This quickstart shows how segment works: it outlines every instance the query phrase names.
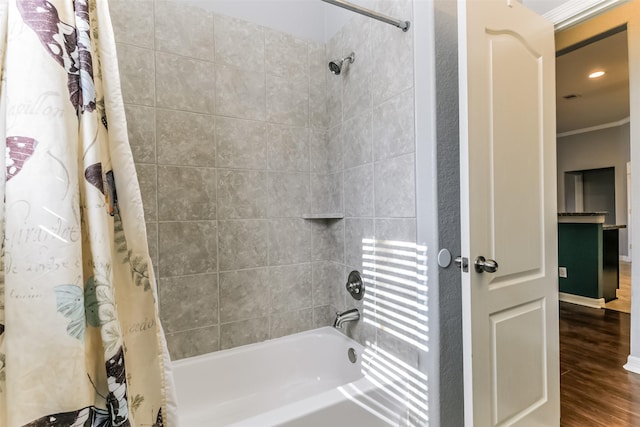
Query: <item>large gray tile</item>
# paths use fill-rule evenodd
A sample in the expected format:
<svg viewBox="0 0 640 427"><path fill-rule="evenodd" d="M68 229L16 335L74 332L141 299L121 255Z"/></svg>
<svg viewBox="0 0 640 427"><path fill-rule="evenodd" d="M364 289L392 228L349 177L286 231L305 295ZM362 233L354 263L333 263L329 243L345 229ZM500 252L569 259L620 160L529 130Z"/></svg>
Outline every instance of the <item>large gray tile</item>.
<svg viewBox="0 0 640 427"><path fill-rule="evenodd" d="M217 166L224 168L267 169L267 129L265 124L260 122L218 117L216 120L216 127L215 131L217 147Z"/></svg>
<svg viewBox="0 0 640 427"><path fill-rule="evenodd" d="M403 330L398 331L398 326L394 327L390 325L385 325L387 329L377 330L377 342L380 348L391 354L405 363L410 367L417 370L419 369L419 362L420 350L412 343L407 342L407 340L399 337L394 334L387 332L390 329L406 338L413 339L417 338L412 334L408 334ZM429 344L424 340L418 337L417 341L421 342L424 345ZM387 357L386 360L390 361L391 359Z"/></svg>
<svg viewBox="0 0 640 427"><path fill-rule="evenodd" d="M156 110L157 122L156 128L157 132L158 163L163 164L192 166L215 166L216 151L214 135L215 125L213 116L186 112L158 109Z"/></svg>
<svg viewBox="0 0 640 427"><path fill-rule="evenodd" d="M170 53L210 61L214 60L213 43L213 15L200 8L183 3L172 1L155 1L155 47L157 51Z"/></svg>
<svg viewBox="0 0 640 427"><path fill-rule="evenodd" d="M375 193L375 213L377 217L415 217L415 162L413 153L406 155L375 163L374 167Z"/></svg>
<svg viewBox="0 0 640 427"><path fill-rule="evenodd" d="M173 333L168 333L166 336L169 352L172 360L177 360L213 352L217 351L220 347L219 334L219 328L218 325L197 329Z"/></svg>
<svg viewBox="0 0 640 427"><path fill-rule="evenodd" d="M309 66L308 71L310 76L313 76L315 74L325 76L328 68L328 62L326 56L326 44L319 41L308 40L308 48Z"/></svg>
<svg viewBox="0 0 640 427"><path fill-rule="evenodd" d="M329 134L327 130L323 129L314 129L316 128L310 130L309 145L309 153L310 171L314 173L327 173L328 165L328 156Z"/></svg>
<svg viewBox="0 0 640 427"><path fill-rule="evenodd" d="M308 126L309 122L309 81L307 75L299 76L278 77L268 73L266 77L266 106L267 120L274 123L288 124L294 126Z"/></svg>
<svg viewBox="0 0 640 427"><path fill-rule="evenodd" d="M290 78L294 76L308 76L308 62L307 41L276 30L269 29L265 29L265 61L266 69L270 73L280 77Z"/></svg>
<svg viewBox="0 0 640 427"><path fill-rule="evenodd" d="M269 262L271 266L278 265L308 263L310 259L310 229L308 224L305 220L292 218L290 219L273 219L269 220Z"/></svg>
<svg viewBox="0 0 640 427"><path fill-rule="evenodd" d="M152 106L155 105L155 75L154 52L155 51L120 43L117 46L118 65L119 65L121 89L124 103Z"/></svg>
<svg viewBox="0 0 640 427"><path fill-rule="evenodd" d="M204 168L165 166L158 166L158 215L160 221L209 220L216 220L216 169Z"/></svg>
<svg viewBox="0 0 640 427"><path fill-rule="evenodd" d="M312 271L311 264L306 264L272 267L269 268L270 300L271 313L277 313L290 311L312 307Z"/></svg>
<svg viewBox="0 0 640 427"><path fill-rule="evenodd" d="M340 125L343 120L343 112L342 77L339 75L333 75L327 70L326 85L327 125L329 127L334 127Z"/></svg>
<svg viewBox="0 0 640 427"><path fill-rule="evenodd" d="M220 326L220 346L222 350L263 341L269 339L269 317L265 317L224 324Z"/></svg>
<svg viewBox="0 0 640 427"><path fill-rule="evenodd" d="M370 111L346 121L343 125L343 142L344 162L345 168L349 168L372 162L373 157L372 115Z"/></svg>
<svg viewBox="0 0 640 427"><path fill-rule="evenodd" d="M332 75L327 66L325 69L327 88L327 112L328 126L333 127L342 123L343 117L343 75ZM344 51L342 44L342 30L332 37L326 44L326 62L342 58L349 53Z"/></svg>
<svg viewBox="0 0 640 427"><path fill-rule="evenodd" d="M344 240L345 236L344 221L340 220L329 220L325 221L313 221L311 225L312 235L312 261L333 261L339 263L344 263Z"/></svg>
<svg viewBox="0 0 640 427"><path fill-rule="evenodd" d="M373 112L373 138L375 159L378 160L396 157L403 154L413 153L415 149L414 110L413 94L410 89L394 97L375 108Z"/></svg>
<svg viewBox="0 0 640 427"><path fill-rule="evenodd" d="M175 332L215 325L218 323L218 291L217 274L200 275L177 277L161 279L159 287L159 307L162 324L167 332Z"/></svg>
<svg viewBox="0 0 640 427"><path fill-rule="evenodd" d="M324 306L314 307L313 318L314 324L314 328L319 328L327 326L332 326L335 319L336 315L329 305L322 305Z"/></svg>
<svg viewBox="0 0 640 427"><path fill-rule="evenodd" d="M313 79L310 81L309 102L309 121L311 127L323 129L327 127L328 121L328 116L326 83L324 79L320 80Z"/></svg>
<svg viewBox="0 0 640 427"><path fill-rule="evenodd" d="M255 219L267 217L267 173L259 171L231 170L220 169L218 172L218 188L217 192L218 202L218 219Z"/></svg>
<svg viewBox="0 0 640 427"><path fill-rule="evenodd" d="M220 319L221 323L226 323L260 317L269 315L269 273L267 269L254 269L248 270L226 272L220 273Z"/></svg>
<svg viewBox="0 0 640 427"><path fill-rule="evenodd" d="M145 221L157 221L157 193L158 189L157 184L157 169L155 165L141 164L137 164L136 168L142 199L143 207L144 209Z"/></svg>
<svg viewBox="0 0 640 427"><path fill-rule="evenodd" d="M327 63L324 43L309 41L309 68L310 94L309 105L310 127L325 128L328 126L327 83Z"/></svg>
<svg viewBox="0 0 640 427"><path fill-rule="evenodd" d="M268 157L269 169L274 171L301 172L309 172L309 129L300 127L292 127L276 125L270 125L268 133Z"/></svg>
<svg viewBox="0 0 640 427"><path fill-rule="evenodd" d="M344 171L344 194L345 216L350 217L372 217L374 214L374 190L373 186L374 182L373 164L369 164L350 169Z"/></svg>
<svg viewBox="0 0 640 427"><path fill-rule="evenodd" d="M268 262L267 245L268 234L267 229L267 222L260 220L231 220L227 221L219 221L219 265L220 271L225 271L266 266Z"/></svg>
<svg viewBox="0 0 640 427"><path fill-rule="evenodd" d="M137 1L123 0L111 0L109 3L109 8L112 25L116 42L128 44L149 49L154 49L154 0L141 0Z"/></svg>
<svg viewBox="0 0 640 427"><path fill-rule="evenodd" d="M128 137L132 152L135 163L156 163L156 135L155 108L150 107L126 104L125 108L127 123Z"/></svg>
<svg viewBox="0 0 640 427"><path fill-rule="evenodd" d="M392 26L379 22L372 22L372 53L374 66L372 74L373 100L374 106L396 95L413 86L413 41L412 30L405 33ZM394 16L402 16L406 20L412 20L412 2L404 0L380 1L376 6L381 13L390 13Z"/></svg>
<svg viewBox="0 0 640 427"><path fill-rule="evenodd" d="M343 167L342 132L342 125L331 129L327 133L321 130L313 129L310 136L310 170L314 173L328 173L341 171Z"/></svg>
<svg viewBox="0 0 640 427"><path fill-rule="evenodd" d="M215 84L216 92L216 114L223 116L265 121L266 116L266 89L265 76L264 72L249 71L242 68L224 65L216 65L216 80Z"/></svg>
<svg viewBox="0 0 640 427"><path fill-rule="evenodd" d="M162 278L176 276L215 272L217 264L217 223L213 221L203 221L201 222L168 222L159 224L159 258L160 274Z"/></svg>
<svg viewBox="0 0 640 427"><path fill-rule="evenodd" d="M313 265L313 306L322 306L329 305L338 310L344 310L346 306L345 301L347 293L345 286L346 280L344 273L344 268L341 264L332 262L315 262Z"/></svg>
<svg viewBox="0 0 640 427"><path fill-rule="evenodd" d="M344 68L343 77L343 120L359 115L371 109L372 101L372 86L371 41L371 19L356 15L344 29L343 38L343 43L345 51L345 55L351 52L356 52L356 59L354 63Z"/></svg>
<svg viewBox="0 0 640 427"><path fill-rule="evenodd" d="M216 63L228 65L252 71L264 72L265 56L264 28L256 24L226 16L215 14L214 19L215 49L215 57Z"/></svg>
<svg viewBox="0 0 640 427"><path fill-rule="evenodd" d="M383 240L400 241L415 244L416 242L416 218L392 218L390 219L376 219L375 224L375 234L377 240Z"/></svg>
<svg viewBox="0 0 640 427"><path fill-rule="evenodd" d="M157 273L158 261L158 224L155 222L146 222L147 243L150 257L155 270Z"/></svg>
<svg viewBox="0 0 640 427"><path fill-rule="evenodd" d="M268 183L268 216L272 218L279 217L300 217L304 214L309 212L309 173L291 173L269 172Z"/></svg>
<svg viewBox="0 0 640 427"><path fill-rule="evenodd" d="M348 219L345 220L345 263L348 265L358 269L362 269L363 243L362 239L372 239L375 237L374 232L374 223L373 219Z"/></svg>
<svg viewBox="0 0 640 427"><path fill-rule="evenodd" d="M289 312L273 314L271 317L270 327L270 338L276 338L301 332L315 328L313 327L313 309L311 308L306 309Z"/></svg>
<svg viewBox="0 0 640 427"><path fill-rule="evenodd" d="M311 177L311 213L339 213L343 212L343 176L342 172L328 174L313 174Z"/></svg>
<svg viewBox="0 0 640 427"><path fill-rule="evenodd" d="M164 53L156 52L156 107L213 114L214 110L214 76L212 63L202 61Z"/></svg>

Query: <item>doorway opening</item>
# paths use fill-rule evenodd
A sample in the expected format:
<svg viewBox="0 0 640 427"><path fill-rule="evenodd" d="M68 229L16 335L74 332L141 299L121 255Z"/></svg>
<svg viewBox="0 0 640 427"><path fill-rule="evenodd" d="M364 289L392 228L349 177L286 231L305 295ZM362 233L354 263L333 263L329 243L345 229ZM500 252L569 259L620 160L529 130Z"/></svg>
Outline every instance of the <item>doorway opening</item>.
<svg viewBox="0 0 640 427"><path fill-rule="evenodd" d="M630 209L631 183L628 176L631 157L631 140L628 42L627 28L625 24L558 51L556 74L557 102L558 211L575 213L605 212L598 241L602 263L597 280L611 280L606 264L615 263L615 294L602 301L601 308L588 308L564 302L560 303L561 412L563 427L596 422L600 425L636 425L640 417L632 405L625 405L625 401L631 402L640 385L640 376L629 375L623 367L626 357L630 353L631 267L630 234L627 226L631 224ZM584 405L589 399L618 402L609 409L602 405ZM604 243L614 234L618 241L613 250ZM582 288L573 288L578 295ZM593 78L595 72L605 73ZM560 277L560 289L565 279Z"/></svg>

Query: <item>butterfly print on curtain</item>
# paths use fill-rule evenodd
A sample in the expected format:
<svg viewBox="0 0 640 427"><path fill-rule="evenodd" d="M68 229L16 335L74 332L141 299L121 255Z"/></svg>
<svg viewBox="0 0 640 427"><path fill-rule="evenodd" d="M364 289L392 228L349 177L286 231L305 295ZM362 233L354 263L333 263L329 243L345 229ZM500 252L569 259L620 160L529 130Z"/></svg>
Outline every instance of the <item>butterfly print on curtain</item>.
<svg viewBox="0 0 640 427"><path fill-rule="evenodd" d="M111 217L118 213L117 196L113 171L107 171L104 177L106 181L103 179L102 170L102 163L96 163L87 167L84 174L87 181L104 195L105 195L108 212Z"/></svg>
<svg viewBox="0 0 640 427"><path fill-rule="evenodd" d="M102 163L97 163L87 167L84 174L87 181L96 188L102 193L104 194L104 183L102 173Z"/></svg>
<svg viewBox="0 0 640 427"><path fill-rule="evenodd" d="M38 143L35 139L23 136L11 136L6 138L6 151L5 155L6 169L6 180L7 182L17 175L22 169L25 163L33 154Z"/></svg>
<svg viewBox="0 0 640 427"><path fill-rule="evenodd" d="M48 0L21 0L16 3L19 11L25 24L35 32L41 43L58 64L67 72L67 84L70 96L70 100L77 113L90 112L96 110L96 95L93 76L93 68L91 52L90 26L88 2L84 0L74 0L74 7L78 28L61 21L57 10Z"/></svg>
<svg viewBox="0 0 640 427"><path fill-rule="evenodd" d="M27 427L130 427L127 395L126 374L123 350L120 346L119 352L106 362L106 368L109 394L106 398L107 409L98 408L92 406L73 411L48 415L40 418L24 426ZM159 424L157 420L155 425L162 427L162 419L160 411L158 416Z"/></svg>

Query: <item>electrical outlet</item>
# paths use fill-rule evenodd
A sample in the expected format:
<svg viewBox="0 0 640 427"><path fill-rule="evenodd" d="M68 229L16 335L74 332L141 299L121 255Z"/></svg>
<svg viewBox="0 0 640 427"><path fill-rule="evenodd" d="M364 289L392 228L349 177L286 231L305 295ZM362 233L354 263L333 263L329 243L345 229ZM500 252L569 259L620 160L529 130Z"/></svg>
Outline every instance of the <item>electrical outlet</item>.
<svg viewBox="0 0 640 427"><path fill-rule="evenodd" d="M565 267L559 267L559 277L562 278L567 278L567 268Z"/></svg>

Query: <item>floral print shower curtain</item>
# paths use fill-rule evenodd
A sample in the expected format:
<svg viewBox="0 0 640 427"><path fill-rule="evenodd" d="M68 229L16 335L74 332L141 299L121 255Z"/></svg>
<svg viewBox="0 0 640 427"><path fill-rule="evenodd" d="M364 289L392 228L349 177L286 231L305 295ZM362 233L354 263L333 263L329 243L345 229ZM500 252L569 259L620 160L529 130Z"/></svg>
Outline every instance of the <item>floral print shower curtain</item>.
<svg viewBox="0 0 640 427"><path fill-rule="evenodd" d="M0 281L0 427L35 426L177 426L169 358L157 310L155 281L148 251L140 192L127 135L112 28L106 0L6 0L0 4L0 53L3 65L0 98L0 143L6 151L5 167L0 167L0 229L3 245Z"/></svg>

